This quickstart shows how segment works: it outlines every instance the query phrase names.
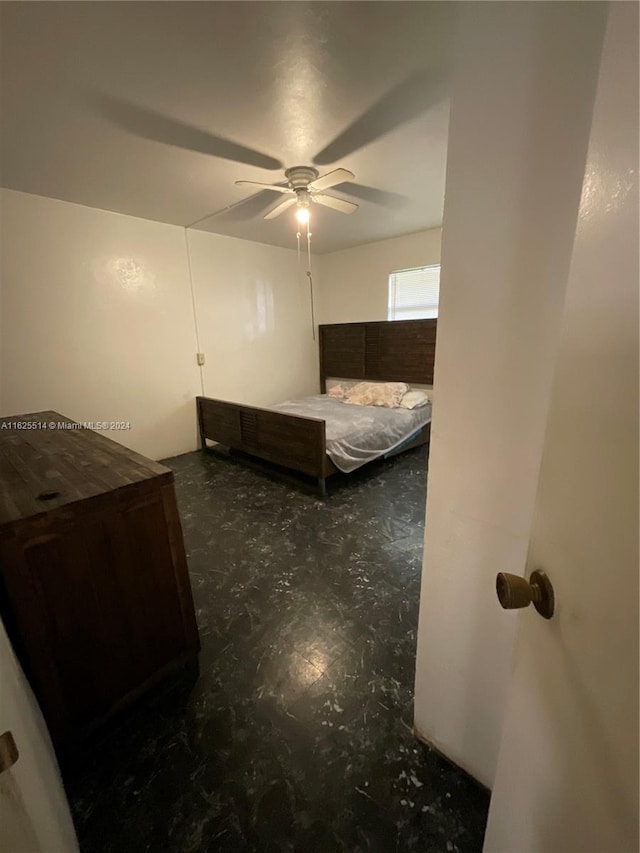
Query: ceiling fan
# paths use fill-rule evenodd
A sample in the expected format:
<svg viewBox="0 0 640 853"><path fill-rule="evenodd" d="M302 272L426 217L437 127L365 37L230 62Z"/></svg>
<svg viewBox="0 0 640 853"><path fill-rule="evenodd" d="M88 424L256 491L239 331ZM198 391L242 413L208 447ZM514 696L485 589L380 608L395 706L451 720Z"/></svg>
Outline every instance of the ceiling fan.
<svg viewBox="0 0 640 853"><path fill-rule="evenodd" d="M320 204L345 214L352 214L360 205L332 195L327 195L322 191L354 179L355 175L348 170L340 168L320 176L318 170L310 166L297 166L285 170L286 185L270 184L245 180L235 181L235 185L245 185L259 188L261 190L272 190L289 196L264 216L266 220L276 218L293 206L297 205L296 215L299 223L309 222L309 211L310 203Z"/></svg>
<svg viewBox="0 0 640 853"><path fill-rule="evenodd" d="M108 121L139 137L231 161L270 170L283 168L281 161L254 149L157 111L102 93L94 93L93 97L100 112ZM443 70L421 69L409 76L384 94L313 157L312 162L321 167L342 159L375 141L425 111L442 98ZM232 210L234 219L250 218L272 201L271 190L296 197L286 199L264 218L273 218L294 204L301 191L298 213L310 207L303 202L310 200L346 213L353 213L358 205L320 192L333 186L354 179L353 173L341 168L320 177L315 167L303 166L286 170L287 186L246 181L236 181L264 190L190 223L189 228L215 216L228 216ZM366 201L390 207L402 206L406 199L395 193L351 182L348 194Z"/></svg>

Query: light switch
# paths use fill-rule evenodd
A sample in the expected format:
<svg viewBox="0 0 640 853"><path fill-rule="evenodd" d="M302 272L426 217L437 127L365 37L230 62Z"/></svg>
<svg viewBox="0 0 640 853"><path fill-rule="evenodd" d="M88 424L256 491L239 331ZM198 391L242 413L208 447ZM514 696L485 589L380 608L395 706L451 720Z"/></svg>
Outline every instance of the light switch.
<svg viewBox="0 0 640 853"><path fill-rule="evenodd" d="M201 352L197 354L197 364L201 366L205 364L205 354Z"/></svg>

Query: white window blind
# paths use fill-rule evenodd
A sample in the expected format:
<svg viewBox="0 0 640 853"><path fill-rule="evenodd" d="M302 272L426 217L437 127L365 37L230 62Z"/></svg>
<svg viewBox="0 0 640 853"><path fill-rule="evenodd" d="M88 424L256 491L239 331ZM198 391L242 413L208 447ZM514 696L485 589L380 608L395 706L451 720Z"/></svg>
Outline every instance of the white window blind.
<svg viewBox="0 0 640 853"><path fill-rule="evenodd" d="M438 310L440 275L440 265L429 266L395 271L389 275L389 291L388 320L399 320L425 318L437 318Z"/></svg>

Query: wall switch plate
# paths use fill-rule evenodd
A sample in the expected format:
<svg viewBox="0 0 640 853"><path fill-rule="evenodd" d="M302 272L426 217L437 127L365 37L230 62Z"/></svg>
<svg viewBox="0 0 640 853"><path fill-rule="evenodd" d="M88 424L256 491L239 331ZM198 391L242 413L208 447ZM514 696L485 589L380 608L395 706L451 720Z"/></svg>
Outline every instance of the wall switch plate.
<svg viewBox="0 0 640 853"><path fill-rule="evenodd" d="M200 352L201 353L197 353L197 364L201 366L205 364L205 354Z"/></svg>

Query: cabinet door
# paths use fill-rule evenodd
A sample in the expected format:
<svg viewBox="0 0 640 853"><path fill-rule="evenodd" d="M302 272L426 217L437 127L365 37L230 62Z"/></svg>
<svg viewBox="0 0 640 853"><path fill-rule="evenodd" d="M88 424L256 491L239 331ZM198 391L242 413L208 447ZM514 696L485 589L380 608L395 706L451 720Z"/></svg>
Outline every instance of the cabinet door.
<svg viewBox="0 0 640 853"><path fill-rule="evenodd" d="M176 575L175 556L183 555L181 535L177 544L168 524L161 490L130 500L115 499L112 506L55 524L55 530L30 532L10 544L10 554L4 549L2 567L12 615L29 674L54 737L63 738L103 716L162 675L173 662L188 651L189 637L183 614L184 592Z"/></svg>

